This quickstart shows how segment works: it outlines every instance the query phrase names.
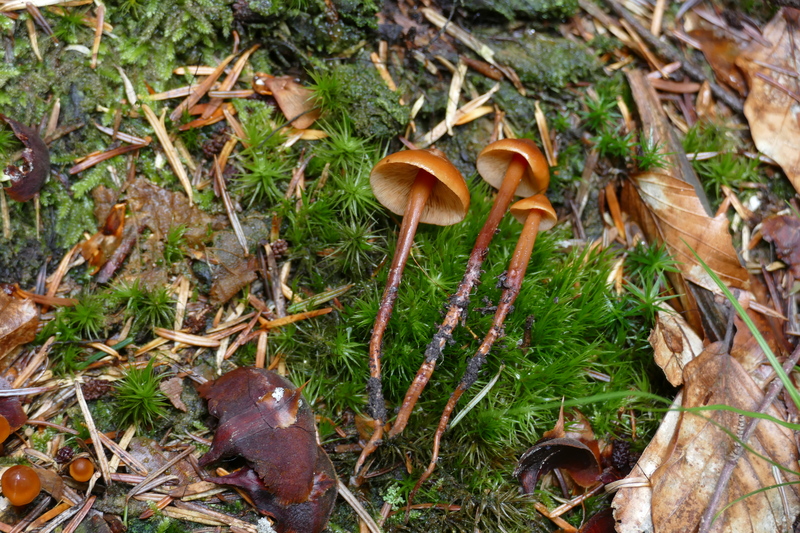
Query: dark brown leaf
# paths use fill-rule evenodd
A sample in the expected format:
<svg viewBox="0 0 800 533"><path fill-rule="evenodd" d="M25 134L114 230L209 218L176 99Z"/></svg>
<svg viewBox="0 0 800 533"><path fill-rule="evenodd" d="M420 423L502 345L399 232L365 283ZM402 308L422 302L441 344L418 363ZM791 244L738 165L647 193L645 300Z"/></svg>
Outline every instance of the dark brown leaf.
<svg viewBox="0 0 800 533"><path fill-rule="evenodd" d="M565 469L576 483L583 487L590 487L596 483L601 472L601 468L593 451L585 444L576 439L566 438L556 438L539 442L524 453L520 459L514 473L522 485L524 493L532 493L540 477L556 468Z"/></svg>
<svg viewBox="0 0 800 533"><path fill-rule="evenodd" d="M22 408L20 399L16 396L10 397L0 397L0 415L6 418L10 426L12 432L18 430L27 422L28 418ZM0 390L12 389L11 383L0 376Z"/></svg>
<svg viewBox="0 0 800 533"><path fill-rule="evenodd" d="M11 179L12 185L4 189L11 198L19 202L24 202L33 198L43 186L50 171L50 161L49 150L35 128L26 126L0 113L0 119L4 120L11 128L14 134L25 146L21 154L24 163L20 166L10 165L6 167L5 172Z"/></svg>
<svg viewBox="0 0 800 533"><path fill-rule="evenodd" d="M209 412L220 420L211 448L199 461L201 467L224 457L241 456L248 465L228 476L207 478L210 481L242 487L251 496L259 511L276 519L276 528L279 533L318 533L324 529L335 502L337 490L335 469L326 454L316 443L316 430L311 409L301 395L302 388L295 388L291 382L274 372L257 368L238 368L200 387L200 395L208 400Z"/></svg>
<svg viewBox="0 0 800 533"><path fill-rule="evenodd" d="M763 221L761 230L765 240L773 243L777 254L783 261L790 265L790 269L795 279L800 279L800 221L797 217L784 215L782 216L771 216Z"/></svg>

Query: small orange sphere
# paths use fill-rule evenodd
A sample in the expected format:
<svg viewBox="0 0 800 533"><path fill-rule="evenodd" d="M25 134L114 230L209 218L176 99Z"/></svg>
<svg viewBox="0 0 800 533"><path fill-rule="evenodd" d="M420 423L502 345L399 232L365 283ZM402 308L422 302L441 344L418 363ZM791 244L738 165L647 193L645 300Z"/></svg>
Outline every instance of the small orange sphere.
<svg viewBox="0 0 800 533"><path fill-rule="evenodd" d="M11 431L10 425L8 421L4 416L0 415L0 443L4 442L8 437L10 435Z"/></svg>
<svg viewBox="0 0 800 533"><path fill-rule="evenodd" d="M81 482L86 482L91 478L95 470L93 463L89 460L85 458L78 458L70 464L69 471L74 480Z"/></svg>
<svg viewBox="0 0 800 533"><path fill-rule="evenodd" d="M41 483L39 477L33 469L27 466L17 465L6 470L0 479L0 487L4 496L15 506L25 505L33 501L37 496L41 489Z"/></svg>

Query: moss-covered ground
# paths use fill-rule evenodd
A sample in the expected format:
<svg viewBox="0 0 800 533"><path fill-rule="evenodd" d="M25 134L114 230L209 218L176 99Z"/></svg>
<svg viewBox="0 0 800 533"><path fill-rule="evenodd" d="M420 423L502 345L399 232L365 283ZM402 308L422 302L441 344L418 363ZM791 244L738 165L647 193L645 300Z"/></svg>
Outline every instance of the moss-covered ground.
<svg viewBox="0 0 800 533"><path fill-rule="evenodd" d="M375 1L323 0L123 0L106 3L105 19L114 29L101 40L96 70L89 67L94 26L83 22L96 13L92 5L41 10L55 33L50 37L37 28L42 61L35 58L23 10L17 19L0 16L6 60L0 63L0 112L25 124L45 124L57 100L61 105L59 128L83 125L49 144L54 171L41 193L39 237L34 203L10 203L11 239L0 237L0 280L32 289L43 263L50 275L66 250L96 231L95 199L101 187L123 201L131 158L121 155L74 176L67 173L76 158L111 147L113 142L95 123L140 136L156 136L138 107L127 100L123 72L139 97L157 112L171 111L176 100L151 101L148 95L194 83L192 76L172 74L179 65L216 65L230 53L236 38L242 49L260 43L242 74L241 89L256 71L292 76L313 89L323 117L316 123L329 137L286 146L285 120L269 99L236 100L234 105L250 148L237 147L225 176L241 220L259 219L262 231L289 244L279 263L291 262L289 289L304 297L351 284L329 314L270 331L266 361L280 358L294 384L308 383L303 391L318 416L321 440L343 481L348 482L358 453L337 451L357 443L360 417L366 416L367 347L400 222L377 203L369 188L369 171L383 155L401 149L413 101L426 97L414 121L421 133L443 119L451 73L439 64L435 76L411 56L415 49L432 61L437 53L457 64L455 50L437 38L378 23L398 6ZM657 309L665 299L663 272L671 267L670 258L656 247L591 249L588 245L602 234L602 223L591 204L597 197L597 184L590 190L583 241L569 218L590 143L600 150L601 188L620 170L657 165L657 157L633 151L634 141L622 134L617 98L626 96L621 76L603 73L599 55L618 46L610 37L591 48L561 37L556 25L577 10L576 1L528 1L510 2L464 1L455 18L460 21L478 20L471 30L497 50L497 60L514 68L529 93L524 97L506 80L495 98L517 136L539 139L533 104L538 99L560 145L549 192L563 222L538 238L521 292L500 339L456 415L496 377L487 394L445 433L437 469L413 502L457 506L413 510L407 523L402 508L427 463L439 415L489 326L521 225L507 216L495 236L467 317L446 349L402 436L381 446L370 459L369 471L383 473L364 482L357 493L373 516L387 503L396 512L384 524L385 531L545 531L552 527L532 506L533 501L555 502L561 493L554 487L522 497L511 474L519 455L555 424L562 399L579 409L600 439L629 441L640 452L658 425L661 405L637 393L672 394L652 360L647 338ZM48 361L54 375L96 377L110 370L92 365L105 356L82 341L112 338L122 357L108 376L131 385L118 363L148 360L134 351L153 339L153 326L172 327L175 296L166 289L180 274L190 280L193 328L204 332L219 309L208 304L210 287L222 267L207 258L222 238L212 230L190 244L184 227L175 224L165 236L143 231L139 241L158 241L134 252L141 263L152 262L167 281L159 287L126 275L101 286L82 265L71 270L66 282L79 305L49 313L38 343L57 336ZM473 201L465 221L455 226L419 229L384 343L384 393L392 414L399 406L456 286L494 196L477 175L473 161L492 133L491 117L458 128L437 143L467 178ZM119 421L138 421L146 434L159 440L171 426L173 443L189 432L208 437L213 426L189 380L184 381L188 415L174 410L154 389L135 406L118 394L93 415L101 431L124 430ZM181 133L186 117L166 127L199 164L198 181L211 177L225 122ZM763 169L748 159L733 154L726 159L694 163L714 202L734 174L750 182L763 182ZM183 190L155 141L135 158L135 174L173 192ZM161 356L157 374L175 374L185 365L213 378L214 351L191 348L178 352L179 362ZM738 144L737 136L713 127L696 127L685 137L687 151L721 150ZM389 90L368 57L382 38L390 41L390 69L399 89ZM162 517L140 522L130 513L128 531L175 533L194 526ZM259 279L224 304L226 315L253 295L272 305L266 285ZM355 513L340 499L329 526L331 531L356 531ZM198 207L210 215L225 215L222 202L209 187L194 194ZM287 188L298 160L309 157L302 194L287 199ZM254 364L256 344L243 345L223 367ZM495 83L470 69L464 92L483 93ZM0 131L0 157L8 160L20 148L13 137ZM242 502L224 509L255 521ZM577 525L584 515L578 510L564 517ZM600 496L587 504L587 513L606 501ZM125 513L109 502L107 513ZM621 288L608 280L625 279Z"/></svg>

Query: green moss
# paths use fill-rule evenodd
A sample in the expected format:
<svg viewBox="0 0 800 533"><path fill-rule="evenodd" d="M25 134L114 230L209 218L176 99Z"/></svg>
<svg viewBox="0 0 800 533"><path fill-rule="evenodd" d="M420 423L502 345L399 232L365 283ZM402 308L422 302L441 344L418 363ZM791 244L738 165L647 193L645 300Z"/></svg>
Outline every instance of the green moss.
<svg viewBox="0 0 800 533"><path fill-rule="evenodd" d="M501 16L509 20L519 19L526 20L557 20L569 18L578 10L578 0L462 0L459 7L463 7L467 11L485 14L492 14Z"/></svg>
<svg viewBox="0 0 800 533"><path fill-rule="evenodd" d="M545 36L538 33L532 36L526 35L517 41L509 41L494 43L497 50L496 58L498 62L513 67L524 84L536 90L561 88L569 83L584 80L599 69L599 63L586 46L566 39Z"/></svg>
<svg viewBox="0 0 800 533"><path fill-rule="evenodd" d="M368 59L363 58L351 64L344 64L334 67L337 71L336 75L342 80L341 95L348 108L348 114L352 120L355 132L360 137L373 137L377 140L382 140L398 134L407 123L408 115L407 107L399 104L400 94L390 91L373 67L365 68L364 63Z"/></svg>

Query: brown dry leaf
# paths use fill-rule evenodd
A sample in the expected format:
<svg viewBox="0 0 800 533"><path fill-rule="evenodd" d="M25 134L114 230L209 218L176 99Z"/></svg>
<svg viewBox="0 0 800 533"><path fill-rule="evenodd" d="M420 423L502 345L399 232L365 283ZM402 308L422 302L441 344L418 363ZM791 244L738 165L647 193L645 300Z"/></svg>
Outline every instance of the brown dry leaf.
<svg viewBox="0 0 800 533"><path fill-rule="evenodd" d="M114 206L106 218L102 227L98 229L98 232L80 245L80 250L83 257L93 268L92 275L96 274L117 248L121 242L125 225L125 214L126 206L123 202Z"/></svg>
<svg viewBox="0 0 800 533"><path fill-rule="evenodd" d="M759 151L776 161L782 168L796 189L800 192L800 125L798 121L798 103L796 96L800 91L800 80L796 74L797 67L796 59L800 52L800 37L795 30L800 16L800 10L783 7L763 29L762 36L773 46L766 46L754 41L735 63L745 72L751 92L745 102L744 111L749 123L752 137ZM790 96L787 90L792 92L796 97Z"/></svg>
<svg viewBox="0 0 800 533"><path fill-rule="evenodd" d="M665 243L669 251L678 262L678 266L684 278L711 291L717 291L716 285L706 273L693 254L693 249L726 285L745 289L749 286L747 273L739 261L728 230L729 223L724 213L712 218L707 214L694 189L684 181L669 175L655 172L646 172L630 177L637 198L633 198L630 191L623 190L623 202L628 210L637 219L648 240Z"/></svg>
<svg viewBox="0 0 800 533"><path fill-rule="evenodd" d="M0 360L18 346L32 342L35 338L39 317L38 310L32 300L15 298L7 294L4 290L0 290Z"/></svg>
<svg viewBox="0 0 800 533"><path fill-rule="evenodd" d="M712 291L717 291L716 286L692 254L693 249L727 285L744 289L748 288L748 274L741 264L732 243L725 215L710 217L711 210L700 183L683 150L661 109L659 100L646 77L640 71L631 71L627 75L640 115L643 130L653 143L662 147L667 167L661 172L646 172L631 176L623 189L622 204L638 223L650 242L663 242L677 261L683 278ZM676 280L677 276L669 276L678 294L686 294L681 280ZM693 309L693 305L682 302L684 309Z"/></svg>
<svg viewBox="0 0 800 533"><path fill-rule="evenodd" d="M771 216L763 221L761 230L765 240L772 242L775 246L775 250L779 258L789 265L792 273L795 279L800 279L800 219L793 216Z"/></svg>
<svg viewBox="0 0 800 533"><path fill-rule="evenodd" d="M700 44L701 50L714 71L718 80L730 86L743 96L747 94L747 87L741 70L736 66L735 62L741 51L739 44L734 40L714 29L698 28L687 33Z"/></svg>
<svg viewBox="0 0 800 533"><path fill-rule="evenodd" d="M275 99L281 111L287 119L291 120L293 126L298 129L306 129L320 117L320 110L316 108L313 99L313 92L297 83L291 77L283 76L281 77L265 77L259 78L261 90L269 91Z"/></svg>
<svg viewBox="0 0 800 533"><path fill-rule="evenodd" d="M714 490L719 472L734 446L734 441L721 428L736 434L740 425L740 415L729 411L706 411L699 413L684 412L668 458L652 475L652 517L656 531L694 531ZM751 411L756 410L763 397L762 390L736 360L724 351L721 343L714 343L686 366L684 373L685 388L683 406L687 408L721 404ZM800 512L800 486L790 485L781 490L769 490L751 495L727 509L712 526L711 531L722 532L779 531ZM727 492L721 499L724 506L742 496L783 481L796 482L800 479L797 475L781 471L782 479L776 479L770 463L748 452L740 460L733 473ZM798 472L798 452L792 431L770 422L761 421L748 444L757 453L793 471ZM766 413L782 421L784 415L773 406Z"/></svg>
<svg viewBox="0 0 800 533"><path fill-rule="evenodd" d="M181 394L183 390L183 380L177 376L169 379L161 381L159 384L159 388L167 397L175 408L184 412L188 412L188 408L181 399Z"/></svg>
<svg viewBox="0 0 800 533"><path fill-rule="evenodd" d="M661 367L670 383L676 387L683 384L683 368L701 352L703 348L702 339L696 334L685 320L679 314L658 311L656 324L648 339L654 351L655 362Z"/></svg>

